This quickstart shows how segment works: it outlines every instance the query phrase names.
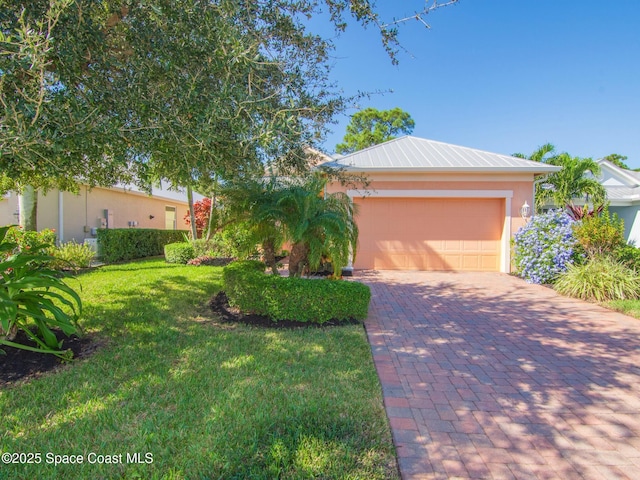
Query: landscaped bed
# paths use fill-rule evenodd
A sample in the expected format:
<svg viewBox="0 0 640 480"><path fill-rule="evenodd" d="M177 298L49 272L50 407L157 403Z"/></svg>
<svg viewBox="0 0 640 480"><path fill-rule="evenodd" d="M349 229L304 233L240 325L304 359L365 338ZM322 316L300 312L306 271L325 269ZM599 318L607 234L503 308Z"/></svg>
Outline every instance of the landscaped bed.
<svg viewBox="0 0 640 480"><path fill-rule="evenodd" d="M3 452L40 453L40 463L2 465L1 478L397 478L394 452L370 350L362 324L318 328L272 329L222 322L207 305L220 289L222 267L166 265L162 259L103 267L79 277L84 308L82 326L98 347L91 355L46 374L0 388L0 409L3 418L0 448ZM62 463L54 467L51 455L67 455L61 461L83 458L83 464Z"/></svg>

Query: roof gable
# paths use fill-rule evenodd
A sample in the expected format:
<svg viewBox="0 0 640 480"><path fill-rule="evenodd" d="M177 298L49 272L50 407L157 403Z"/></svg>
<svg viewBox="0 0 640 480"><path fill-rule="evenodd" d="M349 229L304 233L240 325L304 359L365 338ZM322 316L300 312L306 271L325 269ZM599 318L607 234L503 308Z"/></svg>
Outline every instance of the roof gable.
<svg viewBox="0 0 640 480"><path fill-rule="evenodd" d="M640 186L640 173L624 169L604 159L601 159L596 162L601 166L602 174L600 182L604 185L611 185L633 187Z"/></svg>
<svg viewBox="0 0 640 480"><path fill-rule="evenodd" d="M409 171L458 172L516 172L547 173L561 170L559 167L501 154L494 153L411 136L404 136L352 153L330 163L334 165L357 171L388 171L405 172Z"/></svg>

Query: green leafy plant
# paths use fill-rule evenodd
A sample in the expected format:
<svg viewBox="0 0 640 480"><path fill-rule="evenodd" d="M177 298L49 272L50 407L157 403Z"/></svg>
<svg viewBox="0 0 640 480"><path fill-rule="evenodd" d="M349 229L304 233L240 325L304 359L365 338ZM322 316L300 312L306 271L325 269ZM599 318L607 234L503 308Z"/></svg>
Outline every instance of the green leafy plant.
<svg viewBox="0 0 640 480"><path fill-rule="evenodd" d="M17 245L17 249L25 253L40 254L47 254L46 250L43 246L47 246L55 244L57 236L54 230L48 229L44 229L40 231L28 231L19 226L11 226L7 232L6 238Z"/></svg>
<svg viewBox="0 0 640 480"><path fill-rule="evenodd" d="M624 264L630 268L634 269L640 273L640 249L632 245L625 245L615 250L614 258L619 262Z"/></svg>
<svg viewBox="0 0 640 480"><path fill-rule="evenodd" d="M575 223L573 227L575 236L581 248L589 258L592 258L608 254L615 255L616 250L620 249L626 245L624 234L624 222L616 214L610 215L608 209L605 208L599 215L587 215L583 217L581 221Z"/></svg>
<svg viewBox="0 0 640 480"><path fill-rule="evenodd" d="M640 277L636 271L613 259L608 256L594 257L582 265L575 264L569 266L565 272L560 275L553 287L561 294L586 300L601 302L613 300L634 299L640 297Z"/></svg>
<svg viewBox="0 0 640 480"><path fill-rule="evenodd" d="M0 344L43 353L51 353L65 359L70 359L72 352L62 350L62 341L57 340L52 328L60 328L67 336L79 332L78 320L82 309L81 299L75 291L64 282L59 273L46 266L54 258L46 255L17 252L17 244L6 239L9 227L0 227L0 234L0 273ZM22 330L28 338L34 342L36 346L25 345L13 341L18 330ZM49 245L33 245L34 250L47 249Z"/></svg>
<svg viewBox="0 0 640 480"><path fill-rule="evenodd" d="M70 269L76 271L82 268L89 268L94 257L95 257L95 253L89 244L79 244L74 241L71 241L59 247L53 247L49 249L49 253L54 259L51 263L51 267L58 270Z"/></svg>
<svg viewBox="0 0 640 480"><path fill-rule="evenodd" d="M370 290L368 286L357 282L337 281L321 279L306 279L264 274L265 265L260 262L235 262L225 267L223 274L223 287L231 305L243 311L267 316L274 321L287 320L322 324L334 320L343 321L355 319L362 320L367 317L370 298Z"/></svg>
<svg viewBox="0 0 640 480"><path fill-rule="evenodd" d="M164 250L165 260L170 263L186 264L196 256L193 245L189 242L179 242L165 245Z"/></svg>
<svg viewBox="0 0 640 480"><path fill-rule="evenodd" d="M236 222L228 225L214 234L211 240L214 246L211 252L214 256L227 257L232 257L238 259L246 259L257 254L256 242L252 233L250 225L246 222Z"/></svg>

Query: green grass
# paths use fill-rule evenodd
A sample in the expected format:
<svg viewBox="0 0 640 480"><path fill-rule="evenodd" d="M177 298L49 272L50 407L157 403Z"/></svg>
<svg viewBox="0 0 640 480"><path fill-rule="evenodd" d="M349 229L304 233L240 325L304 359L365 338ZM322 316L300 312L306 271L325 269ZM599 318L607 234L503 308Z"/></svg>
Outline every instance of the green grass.
<svg viewBox="0 0 640 480"><path fill-rule="evenodd" d="M640 300L617 300L615 301L610 301L603 304L605 307L639 319L640 319Z"/></svg>
<svg viewBox="0 0 640 480"><path fill-rule="evenodd" d="M0 390L0 451L5 452L41 453L41 464L0 466L0 478L165 478L169 479L196 478L252 479L293 478L396 478L395 457L377 378L363 327L355 325L322 329L272 330L216 323L205 304L220 287L222 268L167 265L159 260L104 267L79 277L84 305L84 329L105 344L96 354L36 379ZM83 456L83 465L48 465L46 453ZM124 461L118 464L88 463L91 452ZM153 463L127 463L127 453L151 454Z"/></svg>

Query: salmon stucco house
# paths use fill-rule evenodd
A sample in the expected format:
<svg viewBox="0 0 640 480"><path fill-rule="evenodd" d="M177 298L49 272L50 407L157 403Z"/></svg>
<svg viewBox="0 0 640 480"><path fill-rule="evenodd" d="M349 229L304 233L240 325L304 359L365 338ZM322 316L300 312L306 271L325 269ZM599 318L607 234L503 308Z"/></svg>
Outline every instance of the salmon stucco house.
<svg viewBox="0 0 640 480"><path fill-rule="evenodd" d="M409 136L405 136L345 156L330 163L347 171L365 173L371 182L366 190L346 190L358 207L359 246L353 267L357 269L393 269L490 271L509 272L511 263L510 239L525 221L521 216L521 207L534 204L534 181L538 176L558 171L558 167L509 156ZM331 191L341 190L340 185L333 185Z"/></svg>

